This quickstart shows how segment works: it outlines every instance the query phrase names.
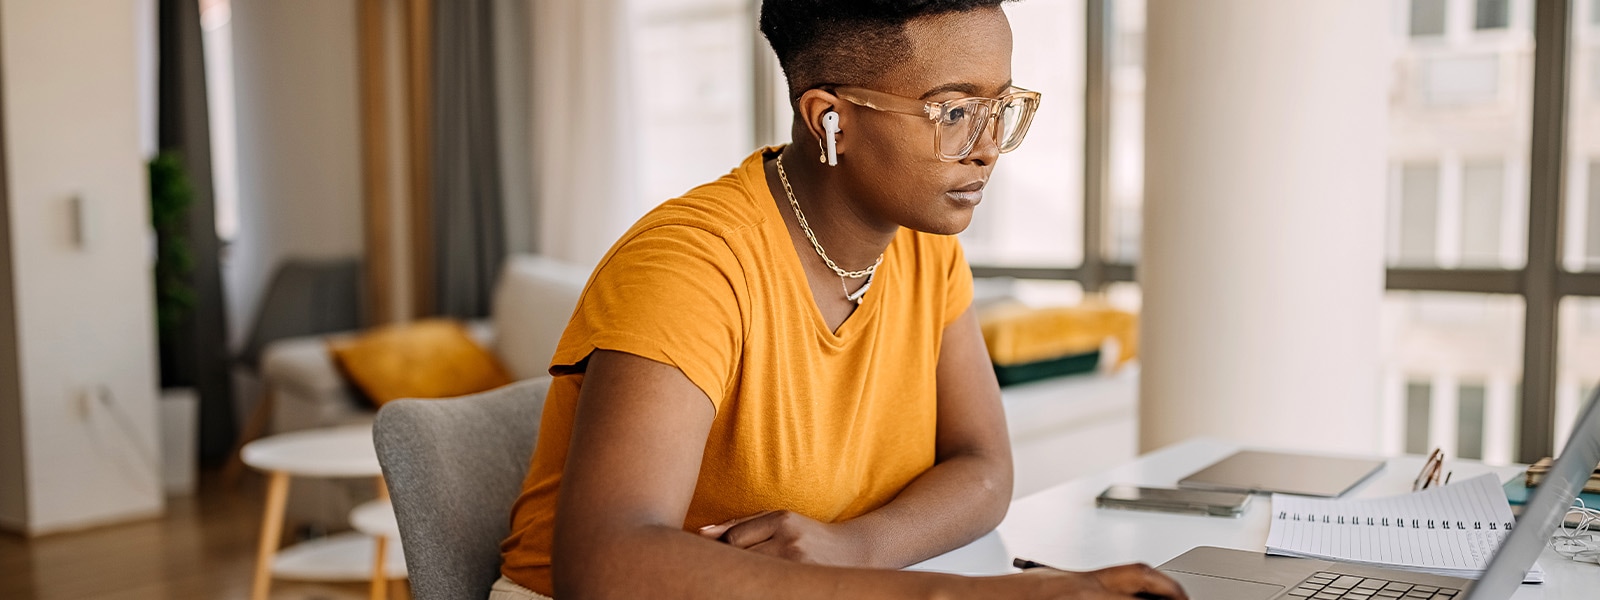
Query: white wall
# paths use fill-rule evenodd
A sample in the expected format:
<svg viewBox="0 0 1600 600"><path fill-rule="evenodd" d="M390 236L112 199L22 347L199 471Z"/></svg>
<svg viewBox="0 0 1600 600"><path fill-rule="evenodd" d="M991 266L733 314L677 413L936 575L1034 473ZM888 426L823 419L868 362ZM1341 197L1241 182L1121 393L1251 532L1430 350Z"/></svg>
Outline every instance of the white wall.
<svg viewBox="0 0 1600 600"><path fill-rule="evenodd" d="M3 100L12 301L16 328L12 345L0 358L15 352L20 397L0 389L0 413L20 412L21 435L0 437L0 465L15 462L18 445L23 459L26 514L21 515L21 528L36 534L158 513L163 503L157 448L156 393L148 204L140 139L139 24L150 22L135 12L147 4L122 0L0 0L0 72L4 78ZM89 243L83 248L72 243L69 199L77 194L89 204ZM15 497L0 493L5 510L14 510ZM17 478L5 472L7 488Z"/></svg>
<svg viewBox="0 0 1600 600"><path fill-rule="evenodd" d="M238 128L240 228L226 258L224 274L231 342L236 346L247 334L272 271L286 257L330 258L362 255L363 245L357 17L355 0L232 0L232 18Z"/></svg>
<svg viewBox="0 0 1600 600"><path fill-rule="evenodd" d="M1389 5L1379 0L1211 0L1207 2L1153 2L1148 5L1146 111L1146 190L1141 280L1143 291L1140 445L1146 451L1200 434L1246 444L1368 453L1380 451L1379 329L1382 294L1388 85L1392 67L1386 32Z"/></svg>

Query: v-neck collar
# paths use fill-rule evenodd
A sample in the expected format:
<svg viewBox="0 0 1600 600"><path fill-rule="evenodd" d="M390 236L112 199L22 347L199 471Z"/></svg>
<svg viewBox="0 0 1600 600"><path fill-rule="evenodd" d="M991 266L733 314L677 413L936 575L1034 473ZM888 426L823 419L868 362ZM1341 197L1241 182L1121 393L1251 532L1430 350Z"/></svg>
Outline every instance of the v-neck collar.
<svg viewBox="0 0 1600 600"><path fill-rule="evenodd" d="M877 267L873 288L866 293L858 307L844 320L836 331L830 329L811 290L802 258L791 237L776 197L768 184L764 165L769 155L782 151L783 146L771 146L762 149L747 165L744 175L756 201L763 205L767 224L774 239L782 242L776 251L784 265L775 265L785 272L789 292L802 295L815 331L822 340L835 348L843 346L859 337L858 332L873 319L889 286L885 281L895 275L892 271L894 241L885 250L885 261Z"/></svg>

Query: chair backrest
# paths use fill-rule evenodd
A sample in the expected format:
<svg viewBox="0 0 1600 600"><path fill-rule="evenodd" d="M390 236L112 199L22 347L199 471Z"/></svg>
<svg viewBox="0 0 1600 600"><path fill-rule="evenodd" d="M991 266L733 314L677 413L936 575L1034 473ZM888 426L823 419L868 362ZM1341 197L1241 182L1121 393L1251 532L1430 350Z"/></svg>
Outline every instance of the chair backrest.
<svg viewBox="0 0 1600 600"><path fill-rule="evenodd" d="M509 535L510 513L528 468L550 379L546 377L519 382L481 394L452 399L399 400L386 403L377 415L374 430L375 444L398 522L413 595L419 600L484 599L498 578L501 561L499 543Z"/></svg>

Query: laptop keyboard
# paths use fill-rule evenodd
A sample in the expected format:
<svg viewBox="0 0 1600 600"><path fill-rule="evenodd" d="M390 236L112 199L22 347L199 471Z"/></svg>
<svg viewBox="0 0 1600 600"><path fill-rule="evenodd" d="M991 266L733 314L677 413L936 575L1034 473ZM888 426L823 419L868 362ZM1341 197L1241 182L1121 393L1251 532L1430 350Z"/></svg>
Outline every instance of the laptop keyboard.
<svg viewBox="0 0 1600 600"><path fill-rule="evenodd" d="M1459 594L1459 590L1426 586L1319 571L1287 594L1286 598L1314 600L1384 600L1394 599L1415 600L1454 600Z"/></svg>

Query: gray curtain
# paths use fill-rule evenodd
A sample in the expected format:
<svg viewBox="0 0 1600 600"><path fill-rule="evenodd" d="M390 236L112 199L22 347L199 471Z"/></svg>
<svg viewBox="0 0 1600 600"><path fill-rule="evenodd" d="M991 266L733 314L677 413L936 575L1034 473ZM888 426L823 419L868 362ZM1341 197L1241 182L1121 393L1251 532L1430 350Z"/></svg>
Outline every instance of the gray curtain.
<svg viewBox="0 0 1600 600"><path fill-rule="evenodd" d="M199 452L202 462L215 465L228 457L236 436L227 341L227 324L220 271L220 242L216 234L208 109L198 2L194 0L160 0L158 5L159 67L158 145L162 151L175 151L180 157L194 193L185 237L194 261L189 283L194 294L194 306L171 335L160 340L161 381L162 387L193 386L199 394Z"/></svg>
<svg viewBox="0 0 1600 600"><path fill-rule="evenodd" d="M433 208L435 305L439 314L465 318L487 316L492 288L506 249L496 95L493 0L453 0L434 3L433 120L434 197Z"/></svg>

